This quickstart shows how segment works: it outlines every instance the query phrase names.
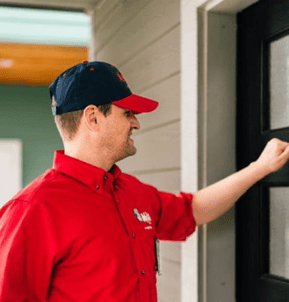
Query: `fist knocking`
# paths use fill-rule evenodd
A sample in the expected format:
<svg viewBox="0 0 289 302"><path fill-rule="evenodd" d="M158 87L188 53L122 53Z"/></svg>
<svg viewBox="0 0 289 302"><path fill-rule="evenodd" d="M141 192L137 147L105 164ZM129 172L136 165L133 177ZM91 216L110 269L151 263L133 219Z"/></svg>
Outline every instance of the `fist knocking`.
<svg viewBox="0 0 289 302"><path fill-rule="evenodd" d="M266 176L281 169L281 168L285 166L289 159L289 143L280 140L276 138L272 138L267 144L259 157L255 163L258 165L260 169L264 171L264 173Z"/></svg>

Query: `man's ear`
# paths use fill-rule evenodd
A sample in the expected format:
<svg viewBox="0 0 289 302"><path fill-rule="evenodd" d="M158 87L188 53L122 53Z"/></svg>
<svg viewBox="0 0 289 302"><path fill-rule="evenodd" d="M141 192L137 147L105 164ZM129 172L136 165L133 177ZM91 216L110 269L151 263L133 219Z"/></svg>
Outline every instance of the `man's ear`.
<svg viewBox="0 0 289 302"><path fill-rule="evenodd" d="M53 107L57 106L57 103L55 99L54 95L52 95L52 102L51 106Z"/></svg>
<svg viewBox="0 0 289 302"><path fill-rule="evenodd" d="M98 126L99 116L99 112L98 108L94 105L88 105L84 110L84 115L85 123L90 129L94 131L97 130Z"/></svg>

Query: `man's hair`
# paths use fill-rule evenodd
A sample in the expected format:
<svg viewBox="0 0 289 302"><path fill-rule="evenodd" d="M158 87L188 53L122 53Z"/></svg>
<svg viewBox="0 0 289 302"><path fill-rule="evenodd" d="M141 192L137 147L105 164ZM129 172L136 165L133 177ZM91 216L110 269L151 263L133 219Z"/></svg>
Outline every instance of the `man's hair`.
<svg viewBox="0 0 289 302"><path fill-rule="evenodd" d="M60 131L61 136L65 136L62 138L70 141L73 139L79 127L81 117L82 117L84 110L80 110L76 111L70 112L54 116L54 120ZM106 117L111 111L111 103L107 104L97 106L100 111ZM56 106L56 103L53 96L52 101L52 106Z"/></svg>

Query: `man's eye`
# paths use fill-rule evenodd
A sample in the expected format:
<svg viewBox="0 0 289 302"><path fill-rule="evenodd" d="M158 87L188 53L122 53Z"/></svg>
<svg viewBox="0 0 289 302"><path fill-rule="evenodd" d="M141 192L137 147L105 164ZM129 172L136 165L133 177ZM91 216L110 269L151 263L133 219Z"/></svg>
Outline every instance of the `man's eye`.
<svg viewBox="0 0 289 302"><path fill-rule="evenodd" d="M126 116L130 116L132 112L131 111L127 111L125 112Z"/></svg>

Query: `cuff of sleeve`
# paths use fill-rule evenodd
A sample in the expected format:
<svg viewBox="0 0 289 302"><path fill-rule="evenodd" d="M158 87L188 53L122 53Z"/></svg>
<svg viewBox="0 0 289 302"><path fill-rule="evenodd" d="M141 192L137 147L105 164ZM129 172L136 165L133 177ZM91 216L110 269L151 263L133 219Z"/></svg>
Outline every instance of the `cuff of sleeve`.
<svg viewBox="0 0 289 302"><path fill-rule="evenodd" d="M180 239L176 241L184 241L192 234L193 234L196 229L196 222L193 215L193 210L192 206L193 198L193 194L189 193L180 192L179 195L183 197L186 203L187 209L187 213L189 213L187 218L188 222L188 226L185 230L185 234L184 232L183 236L180 236Z"/></svg>

